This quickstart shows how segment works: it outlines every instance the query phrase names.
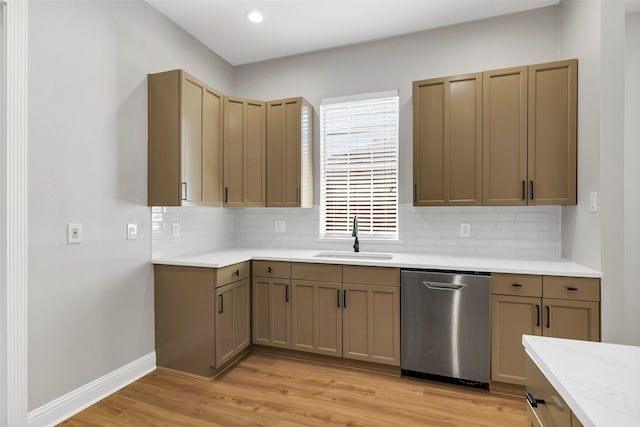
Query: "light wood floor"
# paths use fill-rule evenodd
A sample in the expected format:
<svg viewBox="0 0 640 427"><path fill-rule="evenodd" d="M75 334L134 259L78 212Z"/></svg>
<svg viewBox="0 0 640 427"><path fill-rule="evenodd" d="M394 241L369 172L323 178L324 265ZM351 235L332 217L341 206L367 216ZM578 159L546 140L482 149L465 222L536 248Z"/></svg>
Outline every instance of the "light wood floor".
<svg viewBox="0 0 640 427"><path fill-rule="evenodd" d="M66 421L63 425L76 426L134 425L225 426L259 425L263 426L328 425L373 426L524 426L526 422L524 399L493 394L486 391L410 378L399 378L306 362L253 354L243 360L221 377L211 382L157 370Z"/></svg>

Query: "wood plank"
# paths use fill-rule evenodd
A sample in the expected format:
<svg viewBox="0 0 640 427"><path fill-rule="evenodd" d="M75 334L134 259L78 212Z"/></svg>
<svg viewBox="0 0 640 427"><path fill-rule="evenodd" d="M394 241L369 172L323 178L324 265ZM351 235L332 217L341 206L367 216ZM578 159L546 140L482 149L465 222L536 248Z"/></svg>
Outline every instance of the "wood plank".
<svg viewBox="0 0 640 427"><path fill-rule="evenodd" d="M252 354L215 380L206 381L161 370L157 370L62 423L69 426L106 425L180 425L184 426L217 425L233 426L250 425L287 426L302 425L313 426L320 425L383 426L393 425L500 426L525 425L526 407L524 399L494 394L483 390L404 377L399 378L308 362Z"/></svg>

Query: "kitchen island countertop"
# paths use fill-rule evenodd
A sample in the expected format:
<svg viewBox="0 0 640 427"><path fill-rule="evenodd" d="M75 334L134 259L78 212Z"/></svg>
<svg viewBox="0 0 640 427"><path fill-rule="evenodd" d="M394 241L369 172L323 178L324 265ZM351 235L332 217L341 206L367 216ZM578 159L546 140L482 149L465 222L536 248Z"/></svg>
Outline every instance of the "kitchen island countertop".
<svg viewBox="0 0 640 427"><path fill-rule="evenodd" d="M640 347L635 346L524 335L522 341L527 353L560 395L580 422L586 427L602 426L631 427L640 425L640 400L638 396L638 387L640 383Z"/></svg>
<svg viewBox="0 0 640 427"><path fill-rule="evenodd" d="M512 259L455 255L444 255L417 253L393 253L393 258L389 259L319 258L315 256L319 253L336 251L326 251L315 249L248 249L231 249L193 255L157 258L151 260L153 264L217 268L250 260L258 260L357 265L445 270L542 275L569 276L596 278L603 277L601 272L571 261L562 258L538 260Z"/></svg>

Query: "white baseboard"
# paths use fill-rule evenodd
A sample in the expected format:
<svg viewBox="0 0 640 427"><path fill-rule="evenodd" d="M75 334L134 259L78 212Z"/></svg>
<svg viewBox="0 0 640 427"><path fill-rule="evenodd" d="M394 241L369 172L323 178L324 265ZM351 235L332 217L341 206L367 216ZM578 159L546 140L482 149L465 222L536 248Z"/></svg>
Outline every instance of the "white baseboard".
<svg viewBox="0 0 640 427"><path fill-rule="evenodd" d="M152 352L116 370L46 404L29 412L26 424L30 427L42 427L55 425L67 419L113 393L156 369L156 354Z"/></svg>

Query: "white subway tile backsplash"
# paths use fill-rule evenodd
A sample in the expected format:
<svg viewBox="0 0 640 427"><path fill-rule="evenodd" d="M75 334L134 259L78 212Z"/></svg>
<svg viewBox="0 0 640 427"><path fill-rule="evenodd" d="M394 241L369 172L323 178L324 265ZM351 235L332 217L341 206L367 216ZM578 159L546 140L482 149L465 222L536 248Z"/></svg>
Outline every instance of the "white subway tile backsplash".
<svg viewBox="0 0 640 427"><path fill-rule="evenodd" d="M559 258L561 250L561 211L559 206L475 207L416 207L407 204L399 206L399 241L375 241L361 240L361 251L421 252L484 256L543 258ZM319 240L319 206L310 209L264 208L240 209L206 208L152 208L153 257L187 254L191 252L210 251L236 247L285 248L316 248L320 250L351 250L351 239ZM459 237L460 223L469 223L471 227L471 238ZM181 237L171 237L171 225L174 221L180 223ZM276 220L286 222L286 233L276 233L274 225Z"/></svg>

